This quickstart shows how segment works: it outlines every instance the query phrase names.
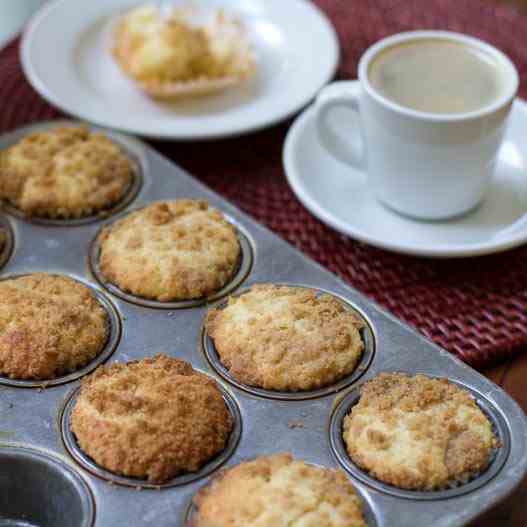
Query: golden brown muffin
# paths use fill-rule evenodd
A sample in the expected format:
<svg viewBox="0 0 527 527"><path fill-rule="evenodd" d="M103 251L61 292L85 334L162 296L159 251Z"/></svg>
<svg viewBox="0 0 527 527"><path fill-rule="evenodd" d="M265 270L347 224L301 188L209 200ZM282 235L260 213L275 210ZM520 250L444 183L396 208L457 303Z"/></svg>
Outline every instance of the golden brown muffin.
<svg viewBox="0 0 527 527"><path fill-rule="evenodd" d="M16 278L0 281L0 374L15 379L36 379L47 380L75 371L86 364L100 353L104 347L108 336L108 317L106 312L87 287L71 278L40 273L36 273Z"/></svg>
<svg viewBox="0 0 527 527"><path fill-rule="evenodd" d="M357 496L352 485L341 471L316 467L294 459L288 454L277 454L266 457L260 457L252 461L242 463L224 472L205 487L193 498L197 510L191 521L191 527L367 527L363 516L361 499Z"/></svg>
<svg viewBox="0 0 527 527"><path fill-rule="evenodd" d="M273 390L293 391L317 389L335 382L354 371L362 353L363 345L359 330L361 323L336 298L326 294L319 295L313 290L301 288L265 284L253 286L247 293L229 298L227 307L209 310L206 322L207 332L213 341L220 360L234 378L246 384Z"/></svg>
<svg viewBox="0 0 527 527"><path fill-rule="evenodd" d="M241 82L252 74L254 69L254 60L243 28L238 21L220 11L213 13L205 23L195 24L192 11L181 9L173 10L164 17L157 6L148 4L136 8L124 15L115 27L113 54L121 69L138 84L141 89L150 96L156 98L174 98L199 95L220 91Z"/></svg>
<svg viewBox="0 0 527 527"><path fill-rule="evenodd" d="M237 266L240 253L239 243L234 229L217 210L209 208L205 201L181 199L173 201L158 202L130 214L102 231L99 238L100 248L99 268L104 278L123 290L144 298L166 301L202 298L210 295L223 287L232 276Z"/></svg>
<svg viewBox="0 0 527 527"><path fill-rule="evenodd" d="M81 218L104 210L118 202L130 187L132 181L133 169L131 162L111 140L99 133L91 133L84 126L56 127L47 131L31 133L18 142L0 153L0 198L6 200L28 215L39 217L64 218Z"/></svg>
<svg viewBox="0 0 527 527"><path fill-rule="evenodd" d="M195 371L188 363L161 354L152 358L100 367L93 374L82 381L80 394L72 411L70 425L81 449L98 464L108 470L121 475L147 479L153 483L162 483L183 472L194 472L225 448L232 428L232 419L221 393L213 380Z"/></svg>
<svg viewBox="0 0 527 527"><path fill-rule="evenodd" d="M409 376L397 373L389 374L385 373L377 376L362 387L360 400L345 419L343 436L351 459L377 479L404 489L432 490L463 482L485 468L489 462L492 449L498 444L489 421L473 400L469 393L444 379L434 379L421 375Z"/></svg>

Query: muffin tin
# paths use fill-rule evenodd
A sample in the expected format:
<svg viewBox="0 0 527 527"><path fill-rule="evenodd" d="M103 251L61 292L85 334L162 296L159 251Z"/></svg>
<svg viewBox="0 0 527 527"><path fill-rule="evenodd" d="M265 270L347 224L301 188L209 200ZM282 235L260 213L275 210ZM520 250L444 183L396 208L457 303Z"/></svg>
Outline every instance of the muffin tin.
<svg viewBox="0 0 527 527"><path fill-rule="evenodd" d="M410 329L222 199L149 147L133 139L107 131L141 166L142 182L135 197L126 203L120 214L160 199L201 198L222 211L237 229L244 249L237 280L221 292L238 294L254 283L270 282L309 287L334 295L364 320L365 355L355 374L327 389L296 395L262 391L235 383L222 368L202 327L209 299L186 305L155 305L137 301L97 281L96 253L92 245L100 228L116 219L116 214L84 224L61 221L60 225L28 221L6 211L0 212L12 227L15 248L0 272L0 278L38 271L65 274L91 286L102 303L116 313L113 324L119 334L109 360L122 362L162 352L187 361L197 369L217 379L236 424L227 450L197 474L181 476L162 486L145 485L144 481L116 476L101 469L80 452L69 429L67 416L79 385L75 375L60 380L60 384L36 382L33 388L0 384L0 462L2 477L7 474L8 492L0 492L0 526L6 514L13 525L71 525L67 516L47 515L46 506L36 510L31 497L38 494L40 503L60 502L62 509L76 516L75 525L90 526L128 525L185 526L193 495L220 469L259 455L287 451L309 463L345 470L366 504L368 525L399 527L414 525L455 526L466 524L504 498L519 484L527 470L527 419L517 404L496 385ZM373 480L350 462L339 438L342 417L356 401L358 385L381 371L402 371L446 377L470 390L485 413L490 417L502 443L487 470L467 484L441 492L415 493L397 490ZM0 148L5 148L30 131L60 124L56 122L39 124L2 136ZM20 488L14 475L35 472L36 489ZM217 295L213 298L221 305L222 299Z"/></svg>
<svg viewBox="0 0 527 527"><path fill-rule="evenodd" d="M6 264L10 257L13 249L13 234L10 222L4 217L0 216L0 232L4 234L4 241L0 248L0 271L5 264Z"/></svg>

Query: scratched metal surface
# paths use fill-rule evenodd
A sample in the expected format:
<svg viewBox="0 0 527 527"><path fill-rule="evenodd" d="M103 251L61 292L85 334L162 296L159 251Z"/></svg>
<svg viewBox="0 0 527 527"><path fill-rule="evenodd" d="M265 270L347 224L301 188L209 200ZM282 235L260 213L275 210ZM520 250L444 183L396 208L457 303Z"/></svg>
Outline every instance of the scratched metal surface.
<svg viewBox="0 0 527 527"><path fill-rule="evenodd" d="M38 271L67 274L94 287L114 306L121 321L120 341L108 361L128 361L162 352L188 361L196 368L216 378L241 415L240 438L223 467L257 455L286 451L309 462L329 467L341 466L331 446L330 422L333 409L347 391L381 371L409 371L447 377L470 388L483 407L490 407L510 448L508 455L497 456L501 465L491 479L460 493L420 495L402 497L350 472L350 477L367 504L369 520L372 525L399 527L411 525L457 526L465 524L507 496L519 483L527 470L527 420L520 408L507 394L490 381L406 327L354 290L203 186L179 168L137 140L107 132L127 149L143 168L143 184L136 197L125 209L136 208L159 199L190 197L203 198L225 213L247 238L253 253L252 267L240 288L259 282L283 282L326 290L344 299L369 322L375 351L361 378L337 392L333 390L305 400L270 399L235 386L213 368L203 349L202 323L206 310L204 305L180 309L158 309L133 304L109 292L95 278L89 266L89 246L100 227L116 218L110 217L85 225L71 226L38 225L7 214L15 239L13 253L0 272L0 277ZM160 489L137 489L133 486L112 483L82 467L67 451L61 432L62 409L78 384L78 379L64 384L43 389L16 387L0 384L0 466L3 452L15 444L35 448L55 455L75 470L86 482L95 503L95 526L129 525L183 526L193 494L218 470L213 466L210 473L196 479L177 479ZM0 138L0 148L6 147L27 132L28 127ZM48 127L49 123L28 128Z"/></svg>

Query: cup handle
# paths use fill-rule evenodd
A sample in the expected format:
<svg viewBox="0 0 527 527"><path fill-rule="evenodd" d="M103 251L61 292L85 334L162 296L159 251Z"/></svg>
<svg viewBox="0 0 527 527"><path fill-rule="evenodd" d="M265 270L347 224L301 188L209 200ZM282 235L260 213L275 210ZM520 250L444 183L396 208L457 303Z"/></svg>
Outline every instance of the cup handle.
<svg viewBox="0 0 527 527"><path fill-rule="evenodd" d="M318 137L320 142L327 151L338 160L355 167L361 170L365 168L365 149L360 120L360 85L358 81L339 81L326 86L320 91L315 104L315 120ZM353 111L354 117L358 123L359 134L356 134L347 141L338 135L329 121L329 115L331 111L339 108L345 108Z"/></svg>

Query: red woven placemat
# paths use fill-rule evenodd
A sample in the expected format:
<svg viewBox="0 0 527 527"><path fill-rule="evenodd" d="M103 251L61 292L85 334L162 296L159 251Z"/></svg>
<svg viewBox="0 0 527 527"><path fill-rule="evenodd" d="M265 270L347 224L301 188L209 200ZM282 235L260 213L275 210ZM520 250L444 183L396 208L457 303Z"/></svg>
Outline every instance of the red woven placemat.
<svg viewBox="0 0 527 527"><path fill-rule="evenodd" d="M289 122L266 131L236 139L194 144L152 143L161 151L232 202L332 271L445 348L474 366L481 367L527 349L527 247L497 255L470 260L435 261L395 255L349 239L324 226L306 211L293 195L285 180L281 163L282 145ZM527 95L527 17L508 7L500 7L488 0L375 0L316 0L337 27L343 53L338 78L355 78L358 59L366 48L380 38L400 31L414 29L447 29L477 36L499 47L511 57L520 71L523 95ZM0 133L25 124L61 115L41 99L24 80L18 57L18 42L16 41L0 52Z"/></svg>

